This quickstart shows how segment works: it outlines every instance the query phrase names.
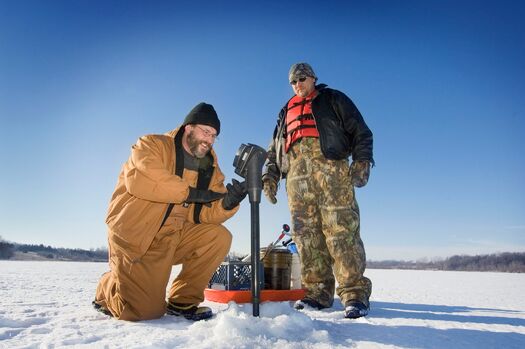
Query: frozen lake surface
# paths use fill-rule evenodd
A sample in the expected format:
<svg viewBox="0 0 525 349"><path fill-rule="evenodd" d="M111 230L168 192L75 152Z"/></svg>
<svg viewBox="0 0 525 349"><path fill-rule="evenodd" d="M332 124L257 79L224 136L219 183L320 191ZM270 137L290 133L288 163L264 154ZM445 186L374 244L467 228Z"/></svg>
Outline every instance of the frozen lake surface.
<svg viewBox="0 0 525 349"><path fill-rule="evenodd" d="M134 323L115 320L95 311L91 306L99 276L108 269L104 263L0 261L0 348L61 348L65 347L86 348L246 348L437 348L525 348L525 274L387 270L367 270L366 275L374 282L370 316L355 320L344 319L341 302L337 299L332 309L295 311L288 302L268 303L261 304L259 318L252 317L251 305L223 304L207 302L217 313L211 320L196 323L169 316L156 320Z"/></svg>

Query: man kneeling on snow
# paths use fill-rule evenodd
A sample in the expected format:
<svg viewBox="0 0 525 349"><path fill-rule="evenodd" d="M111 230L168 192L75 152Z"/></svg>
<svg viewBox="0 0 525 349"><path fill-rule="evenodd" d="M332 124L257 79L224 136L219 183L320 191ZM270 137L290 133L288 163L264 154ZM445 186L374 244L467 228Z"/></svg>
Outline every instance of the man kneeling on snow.
<svg viewBox="0 0 525 349"><path fill-rule="evenodd" d="M200 103L190 111L181 127L164 135L150 135L141 137L132 148L131 155L123 167L110 203L107 217L110 271L103 275L97 288L94 305L97 310L119 319L133 321L159 318L166 314L181 316L193 320L201 320L213 316L210 308L197 306L204 300L204 289L212 275L229 251L231 240L231 233L221 224L235 214L247 193L245 185L234 180L225 187L224 176L220 170L212 146L220 131L220 122L212 105ZM166 303L166 288L173 265L182 264L182 271L172 283Z"/></svg>

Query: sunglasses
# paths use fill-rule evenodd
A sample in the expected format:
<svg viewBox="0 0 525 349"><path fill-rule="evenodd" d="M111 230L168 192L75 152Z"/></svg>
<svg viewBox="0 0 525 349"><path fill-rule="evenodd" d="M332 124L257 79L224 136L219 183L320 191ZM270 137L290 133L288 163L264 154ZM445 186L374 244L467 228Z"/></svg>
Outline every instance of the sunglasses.
<svg viewBox="0 0 525 349"><path fill-rule="evenodd" d="M298 80L294 80L290 81L291 86L292 85L296 85L298 81L299 82L303 82L308 78L304 77L299 78Z"/></svg>

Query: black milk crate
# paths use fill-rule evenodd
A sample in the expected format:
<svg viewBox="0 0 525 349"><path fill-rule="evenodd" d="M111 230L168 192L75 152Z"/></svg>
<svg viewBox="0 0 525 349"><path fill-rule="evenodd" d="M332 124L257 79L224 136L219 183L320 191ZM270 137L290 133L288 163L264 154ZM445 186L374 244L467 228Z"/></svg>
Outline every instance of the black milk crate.
<svg viewBox="0 0 525 349"><path fill-rule="evenodd" d="M250 262L234 261L229 261L227 262L222 262L218 269L216 270L208 284L208 288L231 290L251 290L251 266Z"/></svg>

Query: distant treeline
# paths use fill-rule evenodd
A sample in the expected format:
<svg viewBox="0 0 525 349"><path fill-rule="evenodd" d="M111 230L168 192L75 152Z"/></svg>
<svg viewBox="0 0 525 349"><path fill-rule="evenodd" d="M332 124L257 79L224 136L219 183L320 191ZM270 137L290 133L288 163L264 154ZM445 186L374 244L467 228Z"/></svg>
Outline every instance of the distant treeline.
<svg viewBox="0 0 525 349"><path fill-rule="evenodd" d="M367 267L371 269L403 269L426 270L463 271L487 271L525 273L525 252L518 253L502 253L487 255L468 256L464 255L458 255L437 261L399 261L395 260L377 261L367 261ZM104 248L87 250L79 249L55 248L50 246L22 244L12 243L5 241L0 236L0 259L13 259L20 260L29 259L75 261L108 262L108 251ZM241 255L231 251L230 255L239 259Z"/></svg>
<svg viewBox="0 0 525 349"><path fill-rule="evenodd" d="M55 248L50 246L23 244L12 243L4 241L0 237L0 259L5 259L28 260L32 259L49 260L74 261L107 262L108 258L108 251L105 249L93 249L89 250L61 248Z"/></svg>
<svg viewBox="0 0 525 349"><path fill-rule="evenodd" d="M474 256L458 255L452 256L440 261L393 261L367 261L367 267L373 269L407 269L430 270L459 271L491 271L502 272L525 273L525 251L518 253L502 253L486 255L478 255Z"/></svg>

